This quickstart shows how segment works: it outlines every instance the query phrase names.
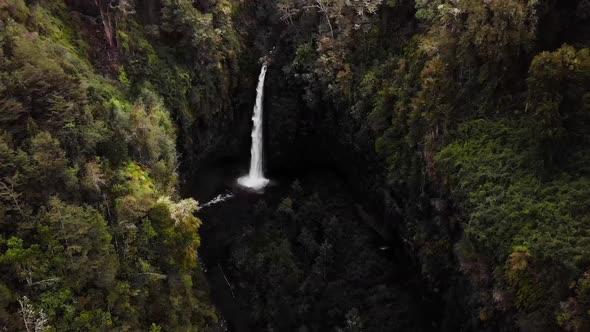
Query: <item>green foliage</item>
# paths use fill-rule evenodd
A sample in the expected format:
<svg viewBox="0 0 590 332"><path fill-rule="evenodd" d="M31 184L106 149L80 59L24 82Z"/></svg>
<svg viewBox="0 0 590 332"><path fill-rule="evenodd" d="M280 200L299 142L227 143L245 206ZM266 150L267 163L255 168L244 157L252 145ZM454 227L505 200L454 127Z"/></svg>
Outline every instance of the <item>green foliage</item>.
<svg viewBox="0 0 590 332"><path fill-rule="evenodd" d="M506 277L514 289L516 305L522 311L534 311L545 305L551 308L553 295L547 294L549 285L556 278L574 278L587 268L588 260L583 257L590 249L583 226L587 219L583 206L589 203L583 198L589 194L587 189L589 181L587 177L573 177L567 174L557 174L550 180L544 180L534 176L535 165L526 159L531 145L526 139L527 132L519 122L501 123L481 120L467 123L463 125L455 142L448 145L436 157L441 172L448 175L447 183L452 191L465 205L470 217L465 229L465 241L473 242L479 253L494 258L495 264L510 263ZM550 264L554 273L541 272ZM528 261L535 262L532 266Z"/></svg>
<svg viewBox="0 0 590 332"><path fill-rule="evenodd" d="M534 1L522 2L507 0L486 3L478 1L464 1L458 2L458 8L450 9L451 16L455 16L458 9L459 14L467 13L467 18L463 21L462 32L459 42L463 47L475 47L479 55L488 60L494 62L502 61L530 48L537 29L537 20L536 13L538 9ZM450 11L447 7L442 11Z"/></svg>
<svg viewBox="0 0 590 332"><path fill-rule="evenodd" d="M215 118L231 116L230 112L234 106L230 100L239 79L238 54L242 47L239 35L233 24L233 17L239 4L226 0L196 6L192 1L181 1L162 1L161 15L161 24L143 27L130 17L119 22L118 37L124 59L124 72L130 83L130 90L138 93L147 85L161 96L165 105L178 127L177 133L181 143L187 152L186 159L192 159L193 140L197 136L194 131L196 123L212 124ZM176 165L169 159L162 162L156 161L157 165L152 174L170 183L172 179L164 179Z"/></svg>
<svg viewBox="0 0 590 332"><path fill-rule="evenodd" d="M217 319L207 299L197 255L200 221L192 215L198 207L194 200L178 200L177 175L176 129L169 111L169 105L187 104L184 95L177 99L170 97L179 92L188 90L187 75L177 75L180 71L163 63L134 21L121 22L121 27L134 26L135 38L131 42L121 37L121 43L143 42L141 47L152 54L153 82L163 77L157 71L175 78L157 85L138 79L143 63L134 68L131 61L119 70L119 82L98 73L89 57L90 52L84 23L74 17L63 2L39 2L29 5L22 1L9 1L0 3L0 231L0 327L9 330L20 330L29 323L47 327L49 331L160 330L203 329ZM158 197L172 197L159 202Z"/></svg>
<svg viewBox="0 0 590 332"><path fill-rule="evenodd" d="M107 289L113 285L117 267L110 235L104 218L93 208L68 205L53 197L49 202L48 209L38 227L41 244L54 254L50 261L58 261L63 274L61 278L67 278L66 283L76 291L87 288L91 279L93 285Z"/></svg>
<svg viewBox="0 0 590 332"><path fill-rule="evenodd" d="M196 114L210 118L215 112L226 110L230 105L217 103L221 96L229 97L230 89L235 86L236 80L231 76L237 74L237 55L241 46L232 20L235 4L227 0L217 1L209 7L207 13L194 7L191 1L184 0L176 1L167 0L162 2L162 16L161 33L176 44L165 46L155 42L154 46L141 35L141 27L129 22L127 30L122 33L124 50L129 56L128 72L140 82L142 78L149 80L166 100L174 103L170 105L184 125L191 123ZM182 60L175 63L168 60L173 55ZM187 100L193 107L189 112ZM177 54L169 54L172 47Z"/></svg>
<svg viewBox="0 0 590 332"><path fill-rule="evenodd" d="M533 133L539 137L541 152L547 166L561 165L568 165L565 161L574 162L576 167L583 167L584 159L580 160L581 155L574 150L562 147L574 142L587 146L588 142L588 134L585 129L590 120L587 114L590 106L588 98L590 91L588 87L590 80L590 49L583 49L577 50L571 46L565 45L554 52L544 52L537 55L533 60L530 67L530 74L528 79L529 93L528 108L535 115L536 125Z"/></svg>
<svg viewBox="0 0 590 332"><path fill-rule="evenodd" d="M169 222L163 225L162 221L155 218L151 221L162 227L162 232L172 238L164 242L171 246L169 260L174 261L186 271L191 271L196 267L197 259L197 250L200 244L200 238L198 232L201 222L199 219L194 216L194 212L198 209L198 203L193 199L186 199L176 203L172 202L169 197L161 197L158 201L158 208L166 210L165 214Z"/></svg>
<svg viewBox="0 0 590 332"><path fill-rule="evenodd" d="M523 330L550 329L582 330L588 326L588 307L573 285L589 269L588 210L588 144L590 79L588 39L584 32L587 21L574 19L586 11L582 5L567 7L543 1L427 1L384 3L375 18L365 14L363 19L345 19L347 1L317 1L312 9L302 10L289 1L280 1L277 9L290 29L291 62L287 72L309 107L325 116L325 123L317 125L323 133L336 126L334 135L339 142L351 137L342 149L359 149L363 140L374 142L375 150L382 159L386 184L377 179L370 191L380 192L386 187L392 198L386 197L386 204L403 216L404 222L392 226L411 242L425 277L438 286L437 280L447 279L454 263L439 252L449 252L456 238L462 237L455 249L462 271L475 285L474 296L463 300L473 308L473 297L481 306L471 314L474 330L493 329L511 319ZM306 251L316 252L308 230L300 235ZM439 212L433 202L441 199L453 206L451 211ZM374 171L371 163L362 172ZM563 32L575 25L566 38Z"/></svg>
<svg viewBox="0 0 590 332"><path fill-rule="evenodd" d="M175 112L184 121L190 121L186 99L190 90L190 77L188 71L177 63L166 61L171 55L162 47L156 49L157 44L150 43L144 34L143 29L136 21L124 21L125 25L118 31L121 48L126 56L126 63L120 75L124 74L123 81L128 80L139 89L145 86L145 81L150 82L164 99L168 107Z"/></svg>

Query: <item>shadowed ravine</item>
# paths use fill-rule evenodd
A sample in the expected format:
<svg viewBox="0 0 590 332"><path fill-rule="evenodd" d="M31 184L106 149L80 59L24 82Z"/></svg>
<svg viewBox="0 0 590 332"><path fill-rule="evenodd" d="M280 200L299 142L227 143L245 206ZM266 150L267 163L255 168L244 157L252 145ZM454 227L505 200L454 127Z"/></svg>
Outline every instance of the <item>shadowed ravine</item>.
<svg viewBox="0 0 590 332"><path fill-rule="evenodd" d="M252 318L253 309L258 303L252 292L256 293L256 278L267 278L268 271L241 271L235 260L235 254L247 243L256 238L260 241L268 231L269 223L278 223L271 217L258 211L261 203L271 210L284 202L284 198L292 193L290 187L295 179L291 174L287 177L272 173L273 182L262 192L255 193L242 189L235 184L235 174L240 174L243 163L231 163L226 161L199 170L199 176L192 181L191 187L197 189L193 195L202 201L215 197L218 192L232 192L234 196L224 201L203 208L197 213L204 221L201 231L202 243L200 250L211 289L212 300L231 331L257 331L267 323ZM392 316L381 323L387 326L412 330L428 330L435 327L439 318L433 310L436 297L425 293L412 262L402 250L398 239L384 238L367 226L367 219L372 218L346 190L346 186L337 176L321 170L308 170L299 176L299 181L305 189L311 189L323 197L333 191L335 200L327 199L324 208L344 222L343 229L351 226L355 228L354 236L339 235L344 238L354 239L359 243L350 245L358 249L359 258L352 258L346 249L337 248L339 241L334 239L334 249L348 259L358 259L379 262L375 266L368 262L368 269L379 268L357 276L346 267L340 271L339 262L334 262L334 275L329 276L324 287L340 289L345 297L337 302L357 304L359 310L378 310L383 305L390 307L386 311ZM279 226L279 233L273 232L276 238L290 242L297 267L290 271L285 271L287 276L291 274L306 273L306 258L297 254L300 245L297 239L290 235L294 231L292 224ZM309 279L314 272L307 271L309 277L300 279L292 292L284 289L281 296L298 298L313 279ZM321 227L321 217L310 216L309 227ZM391 299L381 305L377 298L371 301L368 294L373 293L378 296ZM321 305L314 309L321 315L328 315L329 308ZM246 257L246 261L255 262L259 256L253 254ZM319 323L315 328L326 328L332 323L326 322L324 326ZM325 295L316 301L331 302ZM271 292L278 290L266 289Z"/></svg>

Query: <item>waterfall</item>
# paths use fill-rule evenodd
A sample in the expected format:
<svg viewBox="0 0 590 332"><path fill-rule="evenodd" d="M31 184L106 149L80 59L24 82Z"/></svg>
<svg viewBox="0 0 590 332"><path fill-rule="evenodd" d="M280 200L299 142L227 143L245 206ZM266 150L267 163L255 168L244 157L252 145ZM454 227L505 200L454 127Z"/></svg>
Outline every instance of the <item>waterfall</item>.
<svg viewBox="0 0 590 332"><path fill-rule="evenodd" d="M269 180L264 177L263 170L263 107L264 83L267 69L267 65L263 64L259 77L257 89L257 95L252 118L253 123L253 127L251 135L252 139L251 152L251 157L249 174L238 179L238 183L242 186L256 190L262 189L268 184Z"/></svg>
<svg viewBox="0 0 590 332"><path fill-rule="evenodd" d="M233 197L234 197L234 193L230 193L232 192L225 194L220 194L214 198L210 201L202 205L200 208L204 208L223 202Z"/></svg>

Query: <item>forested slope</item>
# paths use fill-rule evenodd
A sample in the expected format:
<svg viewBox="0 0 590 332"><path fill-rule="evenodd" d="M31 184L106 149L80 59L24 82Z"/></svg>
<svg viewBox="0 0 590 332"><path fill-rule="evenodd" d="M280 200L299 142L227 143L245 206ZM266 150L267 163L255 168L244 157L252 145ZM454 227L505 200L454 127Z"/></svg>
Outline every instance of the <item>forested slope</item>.
<svg viewBox="0 0 590 332"><path fill-rule="evenodd" d="M304 7L297 1L279 0L277 17L284 22L281 46L293 50L284 63L290 86L302 89L301 101L319 121L323 136L329 136L358 157L339 159L363 192L385 192L382 201L398 220L394 226L407 241L407 250L415 255L432 288L441 291L448 304L445 311L459 303L472 318L459 325L473 329L547 331L559 329L578 331L590 329L590 238L588 152L589 145L590 49L590 8L587 1L527 1L505 0L483 1L306 1ZM382 178L357 158L370 155L366 147L373 144L383 166ZM468 277L470 287L462 282L460 275ZM470 296L459 295L467 286ZM447 322L449 328L458 322Z"/></svg>
<svg viewBox="0 0 590 332"><path fill-rule="evenodd" d="M192 199L180 200L178 193L178 167L177 134L186 132L175 123L191 123L188 98L194 71L177 63L164 45L151 44L135 16L135 9L122 2L115 8L112 3L8 0L0 3L0 328L13 331L161 330L203 330L218 320L207 297L207 286L197 260L200 220L193 216L199 205ZM162 31L183 34L182 29L209 30L192 24L211 25L212 15L195 16L197 9L188 9L184 22L176 17L179 5L171 2L163 8ZM205 75L219 69L216 49L208 48L207 58L201 53L199 73ZM191 37L215 45L222 44L211 35L200 34ZM195 98L206 98L207 92L194 91Z"/></svg>

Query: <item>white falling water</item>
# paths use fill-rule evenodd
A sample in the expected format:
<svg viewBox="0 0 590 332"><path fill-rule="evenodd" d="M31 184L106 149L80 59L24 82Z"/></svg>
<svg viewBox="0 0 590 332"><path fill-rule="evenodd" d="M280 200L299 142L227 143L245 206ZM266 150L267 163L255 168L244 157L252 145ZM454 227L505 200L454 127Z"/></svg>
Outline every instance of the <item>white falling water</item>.
<svg viewBox="0 0 590 332"><path fill-rule="evenodd" d="M201 208L205 208L215 204L223 202L235 196L234 195L233 193L228 193L226 194L220 194L207 203L202 205Z"/></svg>
<svg viewBox="0 0 590 332"><path fill-rule="evenodd" d="M238 183L242 186L256 190L264 188L270 181L264 177L263 170L263 107L264 83L267 69L267 65L265 63L261 70L258 81L256 102L252 119L253 121L251 154L251 158L249 174L238 179Z"/></svg>

